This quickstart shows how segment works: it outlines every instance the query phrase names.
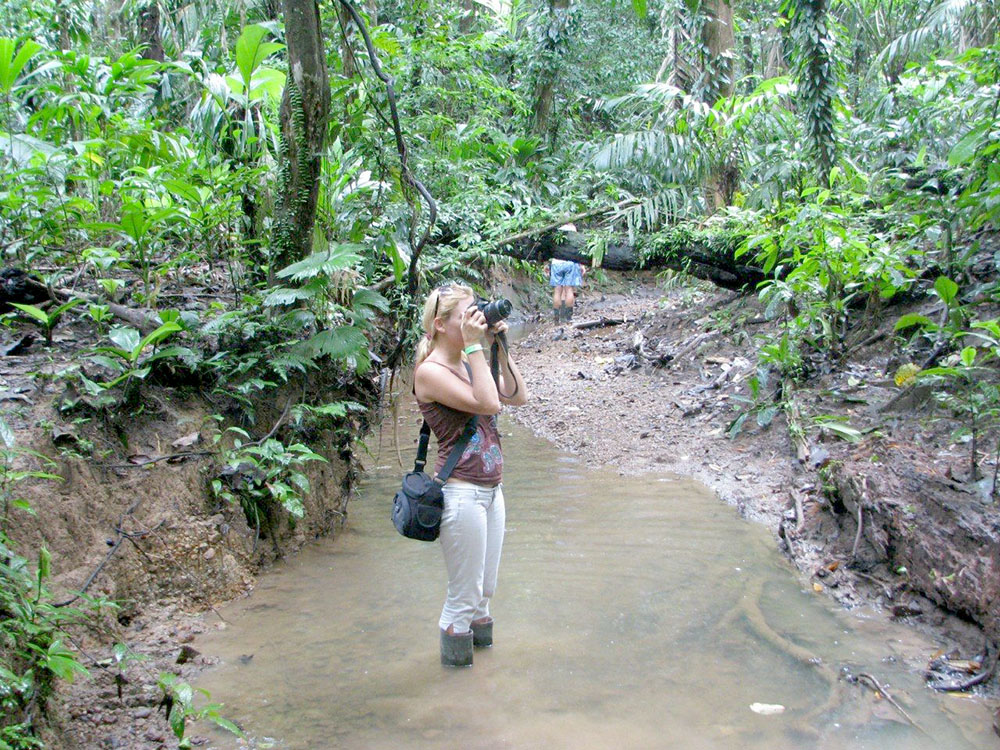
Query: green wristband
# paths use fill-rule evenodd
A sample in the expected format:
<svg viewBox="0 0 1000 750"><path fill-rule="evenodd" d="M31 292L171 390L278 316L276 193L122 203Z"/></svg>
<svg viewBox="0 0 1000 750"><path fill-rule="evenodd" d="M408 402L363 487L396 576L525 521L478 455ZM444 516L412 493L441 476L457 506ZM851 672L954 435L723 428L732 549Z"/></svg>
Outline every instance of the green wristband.
<svg viewBox="0 0 1000 750"><path fill-rule="evenodd" d="M483 347L482 344L475 344L465 347L463 351L466 355L470 355L478 351L483 351Z"/></svg>

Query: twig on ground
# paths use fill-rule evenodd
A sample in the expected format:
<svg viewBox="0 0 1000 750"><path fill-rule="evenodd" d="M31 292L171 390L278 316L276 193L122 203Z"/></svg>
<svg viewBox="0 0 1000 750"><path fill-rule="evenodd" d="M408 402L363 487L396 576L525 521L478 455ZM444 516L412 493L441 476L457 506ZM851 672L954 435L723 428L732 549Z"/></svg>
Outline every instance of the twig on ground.
<svg viewBox="0 0 1000 750"><path fill-rule="evenodd" d="M858 673L858 680L867 680L873 688L880 694L914 727L927 736L927 733L899 704L892 696L878 681L875 677L867 673Z"/></svg>

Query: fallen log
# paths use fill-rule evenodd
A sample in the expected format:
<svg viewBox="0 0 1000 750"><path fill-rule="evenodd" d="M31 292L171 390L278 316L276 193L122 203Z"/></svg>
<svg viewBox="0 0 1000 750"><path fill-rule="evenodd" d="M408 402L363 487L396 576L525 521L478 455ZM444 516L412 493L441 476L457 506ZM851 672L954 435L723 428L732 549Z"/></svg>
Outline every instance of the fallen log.
<svg viewBox="0 0 1000 750"><path fill-rule="evenodd" d="M766 278L761 269L738 262L731 252L715 250L695 243L681 251L644 258L635 246L625 243L608 243L601 261L601 268L618 271L637 270L644 268L667 268L686 272L698 278L710 281L720 287L736 291L743 291L754 287ZM475 250L459 255L458 262L476 259L485 251L533 262L544 262L554 258L574 261L587 265L593 262L587 249L586 236L579 232L558 230L565 225L628 208L635 201L624 201L619 203L564 217L541 226L488 241ZM424 273L435 273L455 264L455 258L424 268ZM391 275L368 287L376 291L384 291L396 281Z"/></svg>
<svg viewBox="0 0 1000 750"><path fill-rule="evenodd" d="M621 325L627 322L623 319L611 319L603 317L595 321L590 321L573 324L573 328L580 330L587 330L597 328Z"/></svg>
<svg viewBox="0 0 1000 750"><path fill-rule="evenodd" d="M601 268L618 271L638 270L645 268L667 268L685 272L697 278L709 281L722 288L739 291L754 287L766 278L760 269L740 263L729 252L715 251L695 243L676 253L643 257L635 246L625 243L608 243L601 262ZM502 254L528 261L543 262L553 258L568 260L590 265L592 260L587 250L586 237L582 232L547 232L536 241L519 240L515 243L508 244L499 249Z"/></svg>
<svg viewBox="0 0 1000 750"><path fill-rule="evenodd" d="M29 273L21 269L13 267L0 268L0 314L10 312L12 303L38 305L48 302L62 303L74 298L106 305L113 315L146 333L156 329L162 322L154 315L105 300L95 295L69 289L51 289Z"/></svg>

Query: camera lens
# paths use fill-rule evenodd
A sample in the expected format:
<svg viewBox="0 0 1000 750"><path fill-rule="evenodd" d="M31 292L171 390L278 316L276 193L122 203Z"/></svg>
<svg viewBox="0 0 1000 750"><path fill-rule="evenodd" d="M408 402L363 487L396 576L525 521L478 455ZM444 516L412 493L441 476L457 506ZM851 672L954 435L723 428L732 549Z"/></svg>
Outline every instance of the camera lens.
<svg viewBox="0 0 1000 750"><path fill-rule="evenodd" d="M510 301L504 298L500 299L485 304L481 303L481 309L488 325L493 325L509 316L513 309Z"/></svg>

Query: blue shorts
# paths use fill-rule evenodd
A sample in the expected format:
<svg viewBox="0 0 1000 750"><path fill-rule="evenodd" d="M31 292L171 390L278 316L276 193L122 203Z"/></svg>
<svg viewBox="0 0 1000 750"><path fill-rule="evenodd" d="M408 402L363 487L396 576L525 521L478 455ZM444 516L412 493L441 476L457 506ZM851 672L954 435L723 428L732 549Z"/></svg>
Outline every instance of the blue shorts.
<svg viewBox="0 0 1000 750"><path fill-rule="evenodd" d="M580 286L582 283L582 274L580 266L577 262L555 259L550 260L550 287L563 286Z"/></svg>

